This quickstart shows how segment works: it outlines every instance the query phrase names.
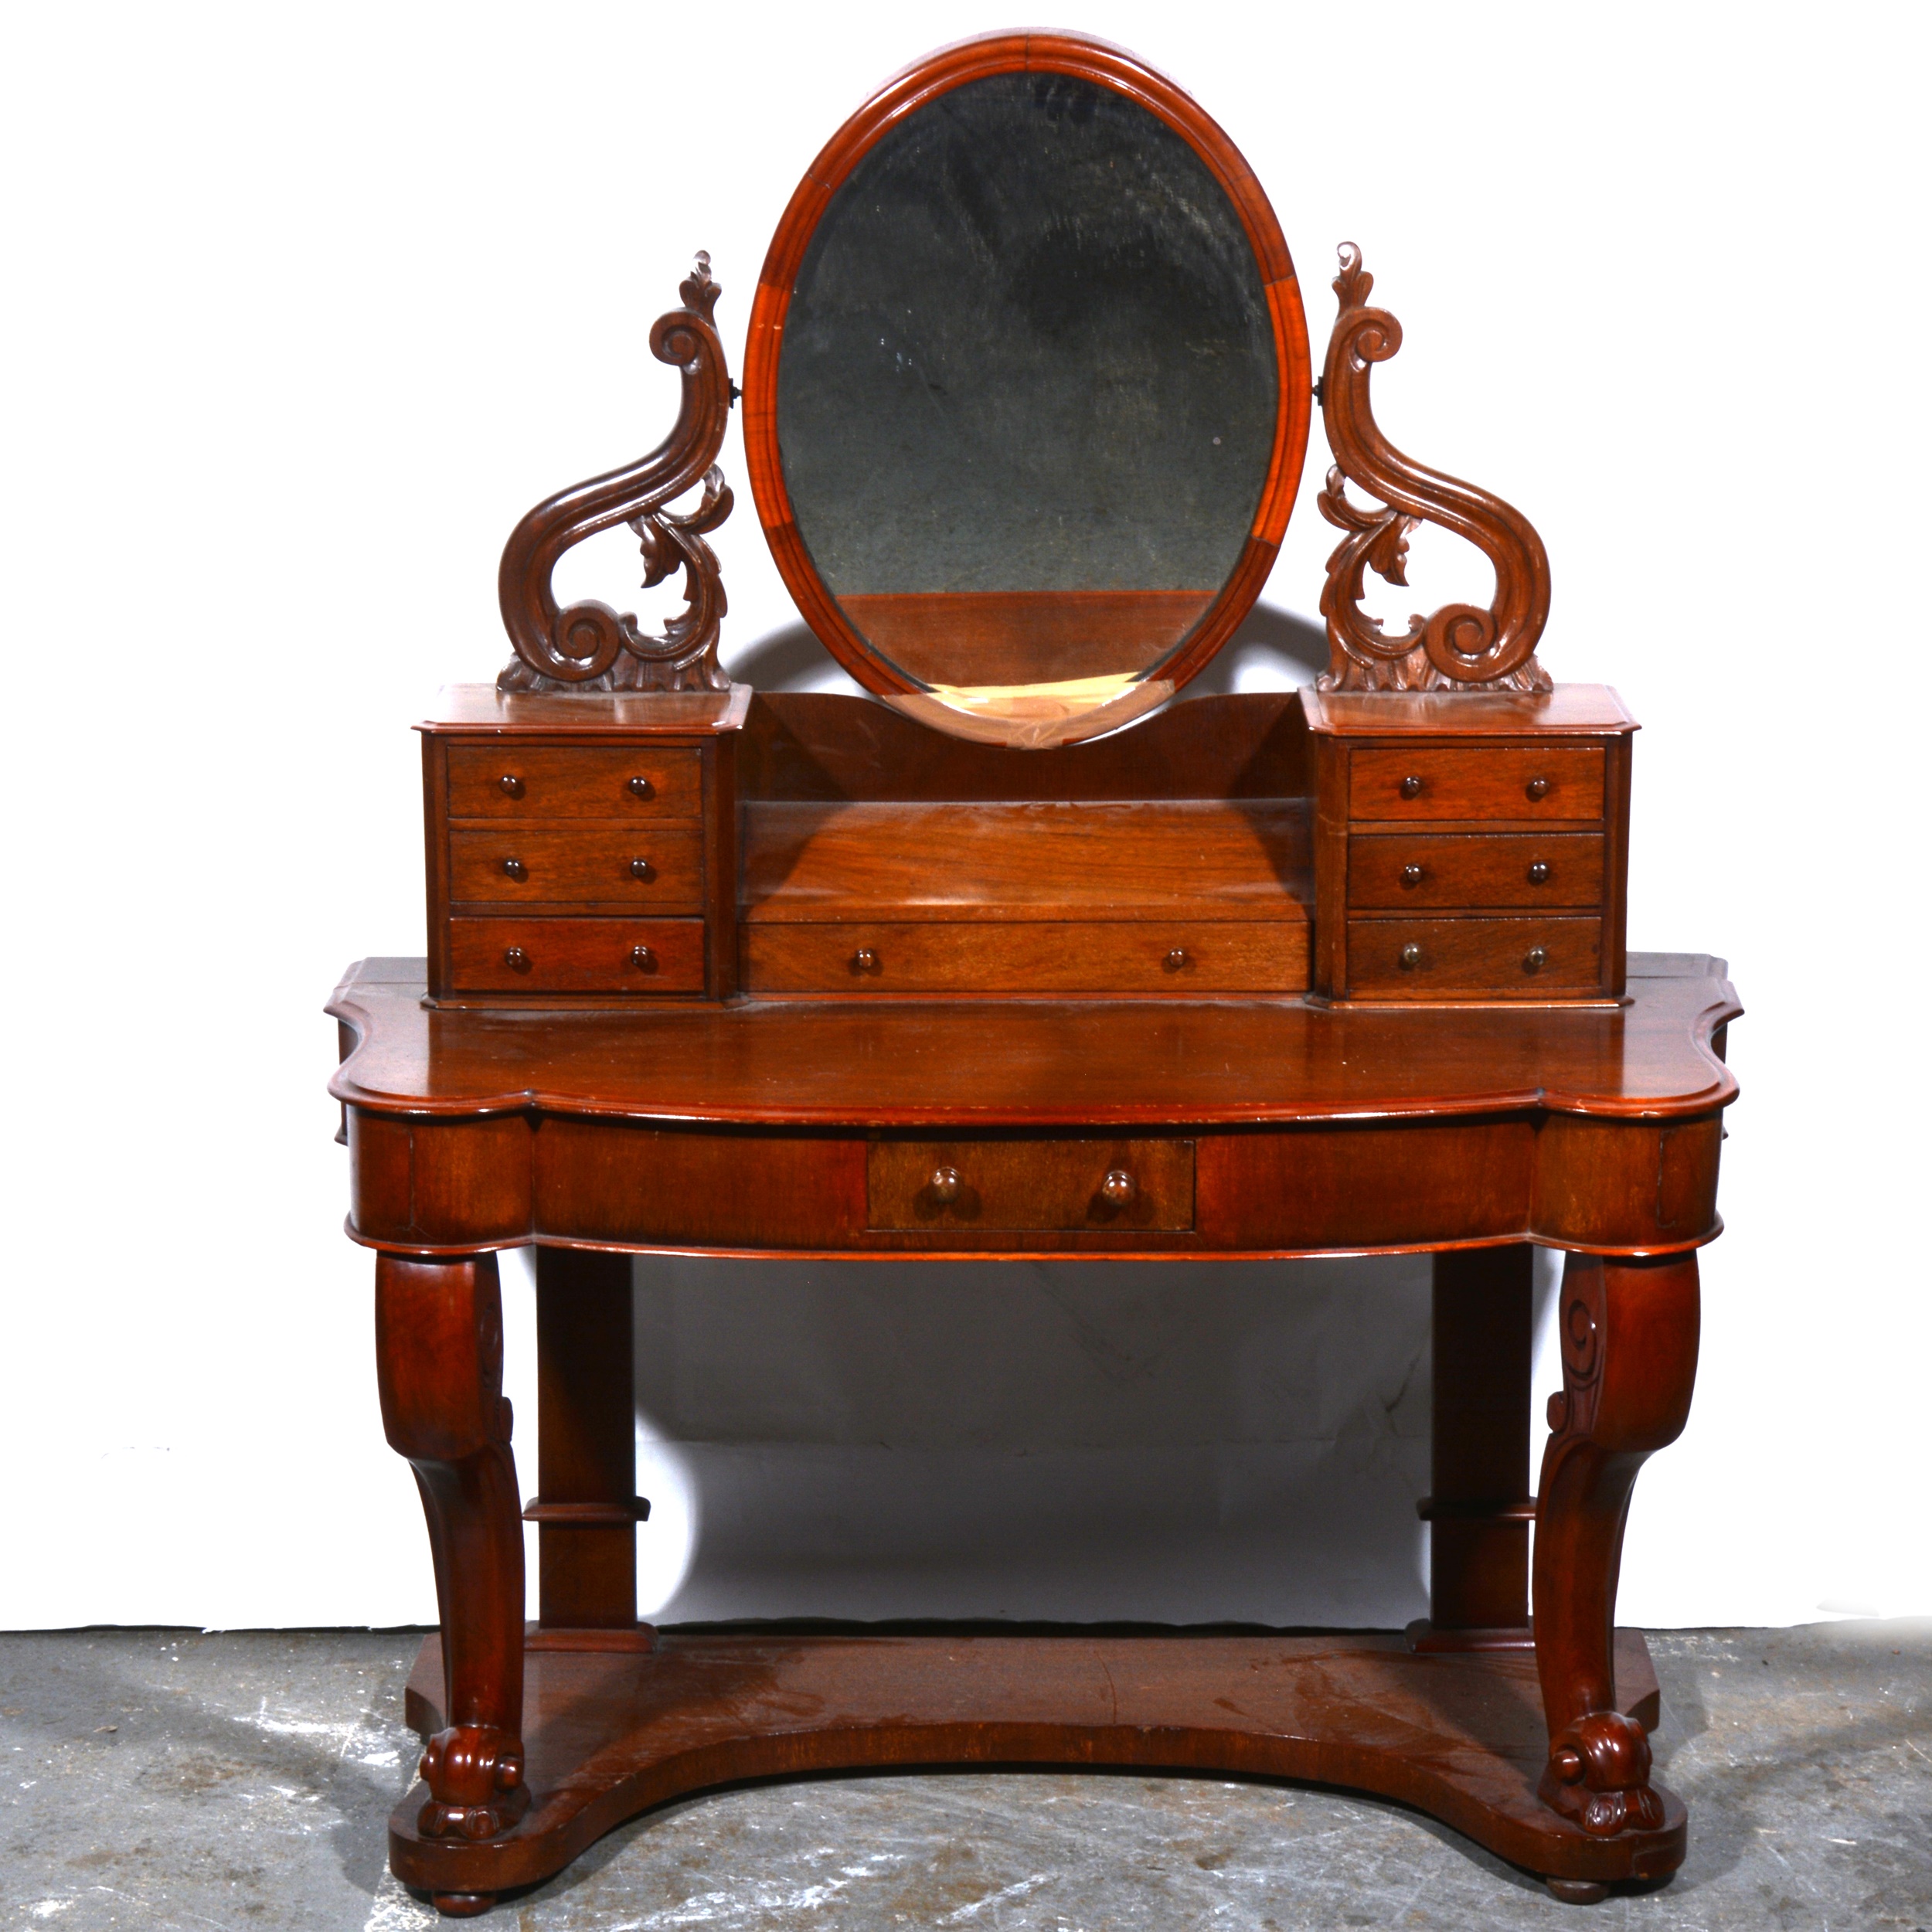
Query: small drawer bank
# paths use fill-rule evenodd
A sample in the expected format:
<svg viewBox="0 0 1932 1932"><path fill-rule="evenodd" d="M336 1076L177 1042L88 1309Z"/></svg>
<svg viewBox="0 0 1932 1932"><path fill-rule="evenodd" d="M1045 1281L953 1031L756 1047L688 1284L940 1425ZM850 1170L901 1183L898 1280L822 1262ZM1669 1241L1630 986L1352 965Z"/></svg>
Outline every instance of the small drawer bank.
<svg viewBox="0 0 1932 1932"><path fill-rule="evenodd" d="M748 690L533 700L502 696L488 686L451 689L423 732L430 1000L437 1005L623 1005L728 997L737 984L735 746L750 696Z"/></svg>
<svg viewBox="0 0 1932 1932"><path fill-rule="evenodd" d="M1315 757L1314 992L1333 1002L1602 1001L1621 998L1625 984L1625 904L1632 719L1612 690L1577 684L1543 693L1301 693Z"/></svg>

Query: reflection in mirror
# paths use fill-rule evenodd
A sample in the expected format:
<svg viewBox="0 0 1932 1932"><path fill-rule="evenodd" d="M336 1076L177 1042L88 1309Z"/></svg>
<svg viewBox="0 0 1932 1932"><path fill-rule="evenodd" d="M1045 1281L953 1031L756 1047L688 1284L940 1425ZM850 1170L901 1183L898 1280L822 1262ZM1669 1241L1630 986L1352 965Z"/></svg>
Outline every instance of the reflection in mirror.
<svg viewBox="0 0 1932 1932"><path fill-rule="evenodd" d="M1254 523L1274 446L1279 379L1267 291L1240 216L1194 148L1158 117L1123 95L1065 74L1015 73L973 80L930 100L883 136L832 197L805 253L787 313L777 383L777 434L792 514L818 575L894 685L913 688L905 707L1011 727L1089 713L1134 716L1172 690L1158 675L1227 584Z"/></svg>

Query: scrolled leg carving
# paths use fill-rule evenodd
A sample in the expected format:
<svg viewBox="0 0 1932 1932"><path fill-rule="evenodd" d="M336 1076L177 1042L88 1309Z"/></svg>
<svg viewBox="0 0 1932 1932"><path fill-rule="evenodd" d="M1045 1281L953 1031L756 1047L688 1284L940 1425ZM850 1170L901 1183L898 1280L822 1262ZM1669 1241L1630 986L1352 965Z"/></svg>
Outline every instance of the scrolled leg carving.
<svg viewBox="0 0 1932 1932"><path fill-rule="evenodd" d="M1694 1253L1639 1262L1572 1255L1566 1264L1558 1305L1565 1388L1549 1400L1550 1437L1542 1465L1533 1577L1535 1642L1551 1747L1539 1790L1544 1801L1596 1837L1663 1827L1665 1808L1650 1783L1651 1750L1643 1726L1617 1709L1612 1663L1612 1630L1624 1530L1634 1480L1648 1455L1675 1440L1688 1417L1696 1370L1699 1332L1698 1272Z"/></svg>
<svg viewBox="0 0 1932 1932"><path fill-rule="evenodd" d="M379 1380L386 1440L410 1462L422 1497L432 1549L443 1636L447 1727L430 1740L419 1767L430 1795L418 1818L422 1835L485 1841L509 1830L529 1807L522 1741L524 1580L519 1500L512 1454L511 1404L502 1396L502 1334L498 1274L493 1254L443 1262L383 1255L377 1261L376 1327Z"/></svg>

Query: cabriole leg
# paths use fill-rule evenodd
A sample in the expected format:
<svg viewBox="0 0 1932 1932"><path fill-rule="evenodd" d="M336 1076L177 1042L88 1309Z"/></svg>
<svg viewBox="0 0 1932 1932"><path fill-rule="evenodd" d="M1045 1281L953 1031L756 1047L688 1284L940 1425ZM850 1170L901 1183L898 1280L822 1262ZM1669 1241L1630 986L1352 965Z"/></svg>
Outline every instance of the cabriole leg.
<svg viewBox="0 0 1932 1932"><path fill-rule="evenodd" d="M1648 1261L1573 1256L1566 1261L1558 1311L1566 1387L1549 1400L1550 1438L1543 1461L1533 1570L1534 1638L1551 1747L1539 1789L1544 1801L1597 1837L1662 1827L1663 1806L1650 1784L1651 1752L1643 1727L1615 1708L1611 1632L1624 1532L1633 1485L1645 1459L1677 1437L1689 1413L1699 1339L1698 1271L1694 1253Z"/></svg>
<svg viewBox="0 0 1932 1932"><path fill-rule="evenodd" d="M430 1741L420 1769L430 1794L418 1819L422 1835L484 1841L509 1831L529 1806L522 1740L524 1585L522 1535L512 1451L511 1404L502 1396L502 1326L496 1257L488 1253L454 1260L425 1260L381 1254L376 1265L376 1335L379 1381L386 1440L413 1467L423 1504L434 1563L445 1672L445 1728ZM450 1899L444 1909L473 1912L486 1900Z"/></svg>

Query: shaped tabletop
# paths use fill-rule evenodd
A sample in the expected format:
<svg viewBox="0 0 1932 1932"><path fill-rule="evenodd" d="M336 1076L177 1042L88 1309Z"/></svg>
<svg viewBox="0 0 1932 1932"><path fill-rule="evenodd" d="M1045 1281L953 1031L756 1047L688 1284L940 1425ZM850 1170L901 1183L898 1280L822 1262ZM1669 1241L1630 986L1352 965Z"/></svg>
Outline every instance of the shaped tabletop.
<svg viewBox="0 0 1932 1932"><path fill-rule="evenodd" d="M774 1001L561 1012L433 1009L424 1005L424 961L367 959L351 968L328 1009L357 1036L329 1090L346 1104L377 1114L454 1117L536 1111L577 1117L820 1128L1199 1126L1477 1115L1531 1109L1614 1118L1673 1118L1706 1114L1730 1104L1738 1092L1713 1036L1741 1011L1720 961L1696 954L1631 954L1628 1003L1613 1007L1325 1008L1298 997L1211 1001Z"/></svg>

